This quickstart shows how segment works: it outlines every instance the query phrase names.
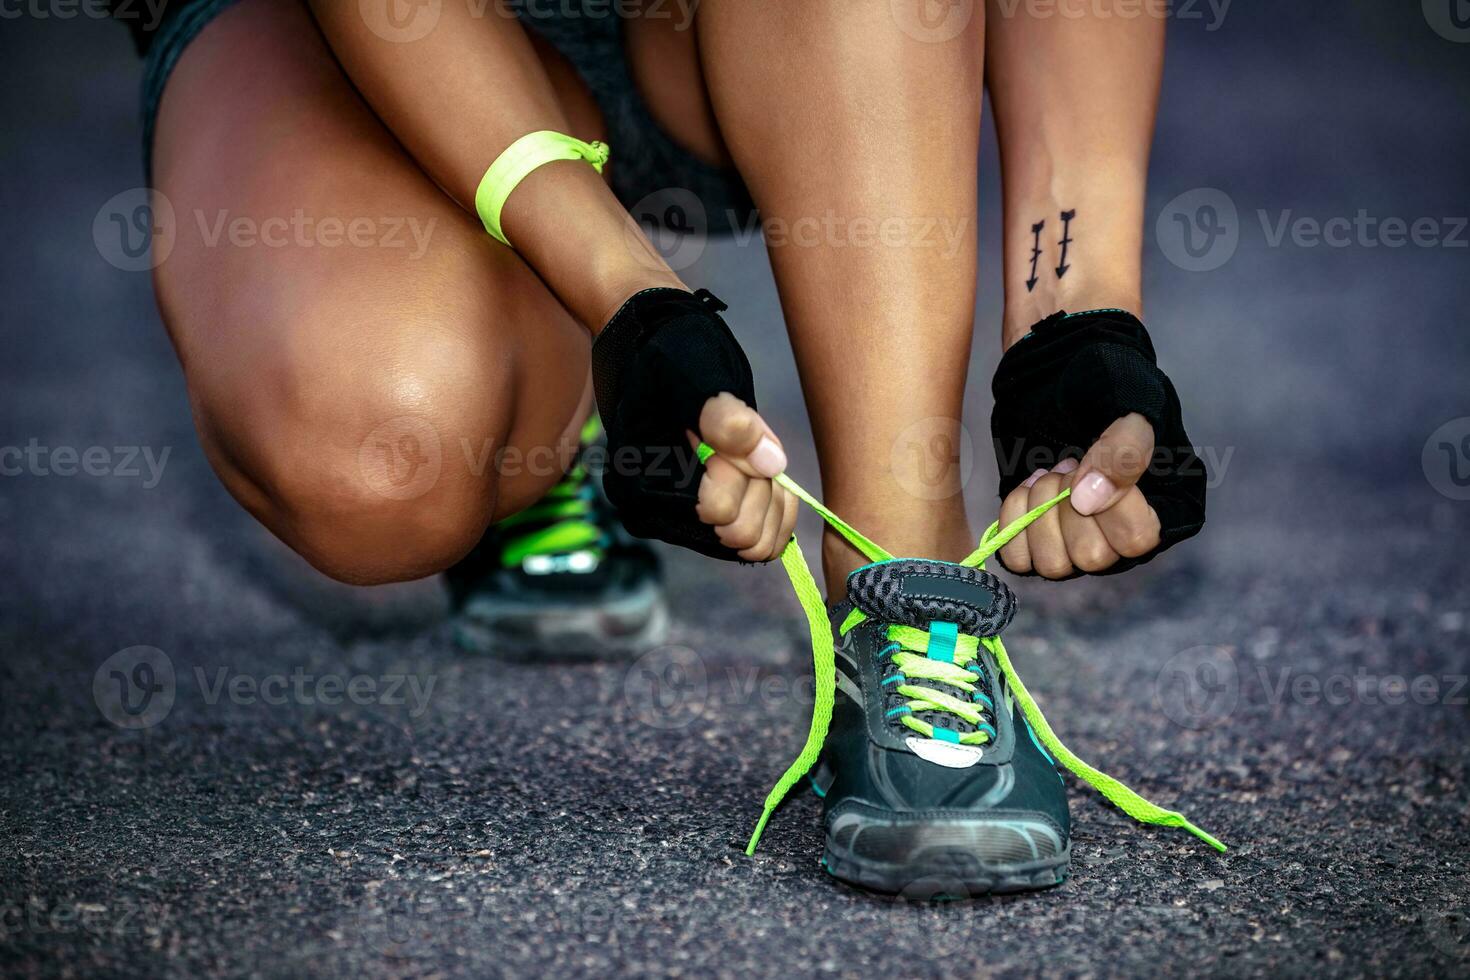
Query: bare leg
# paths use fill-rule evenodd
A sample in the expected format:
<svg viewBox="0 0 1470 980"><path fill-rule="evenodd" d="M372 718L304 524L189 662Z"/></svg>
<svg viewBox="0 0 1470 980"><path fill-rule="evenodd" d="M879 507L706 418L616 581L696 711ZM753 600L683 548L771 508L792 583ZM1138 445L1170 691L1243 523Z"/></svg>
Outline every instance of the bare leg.
<svg viewBox="0 0 1470 980"><path fill-rule="evenodd" d="M508 145L527 133L547 129L568 132L574 129L531 40L518 21L492 8L478 17L472 4L445 3L431 32L411 42L395 42L377 35L354 3L318 0L310 5L335 54L379 117L440 186L471 213L476 189L486 168ZM515 250L589 330L599 331L626 298L640 289L661 286L683 288L594 169L579 160L543 165L526 178L508 200L501 223Z"/></svg>
<svg viewBox="0 0 1470 980"><path fill-rule="evenodd" d="M517 138L540 129L567 131L570 121L525 29L498 7L480 17L474 5L444 3L431 32L416 40L401 44L376 34L355 4L318 0L311 5L332 49L368 102L429 175L461 205L469 208L486 167ZM501 220L515 251L594 335L633 293L652 287L684 288L594 170L579 160L544 165L531 173L510 196ZM786 464L777 438L753 410L732 396L709 399L693 429L720 454L708 464L700 484L699 518L715 528L719 539L746 560L767 560L780 550L795 519L795 499L770 481Z"/></svg>
<svg viewBox="0 0 1470 980"><path fill-rule="evenodd" d="M976 262L975 227L983 17L979 12L963 33L945 43L925 43L901 31L886 0L833 0L793 3L776 0L704 0L697 35L721 132L763 215L776 277L813 424L826 501L858 527L898 553L953 558L964 555L971 538L955 466L941 466L938 482L916 491L911 468L933 460L915 459L910 449L957 444L974 309ZM831 594L841 594L846 574L864 560L841 539L829 534L823 548L824 569Z"/></svg>
<svg viewBox="0 0 1470 980"><path fill-rule="evenodd" d="M1165 24L1161 17L1108 9L1109 4L1077 4L1068 16L1036 17L1022 4L1006 16L1005 7L991 0L986 34L987 78L996 118L1003 167L1005 296L1003 344L1008 348L1037 321L1060 309L1123 308L1141 317L1141 257L1146 178L1162 68Z"/></svg>
<svg viewBox="0 0 1470 980"><path fill-rule="evenodd" d="M1165 21L1147 11L1114 9L1109 2L1075 5L1068 16L1035 17L1016 7L1007 18L999 4L991 4L987 35L988 79L997 122L1003 168L1005 297L1002 345L1008 349L1039 320L1055 312L1118 308L1142 317L1141 256L1147 171L1162 70ZM1143 416L1133 412L1108 427L1079 463L1069 460L1010 493L1001 506L1001 520L1011 520L1067 487L1074 495L1011 542L1000 555L1008 568L1055 578L1107 569L1120 558L1146 554L1160 542L1160 519L1135 484L1154 449L1155 434Z"/></svg>
<svg viewBox="0 0 1470 980"><path fill-rule="evenodd" d="M181 216L179 241L155 277L160 306L185 370L202 443L228 489L247 509L321 570L346 581L368 583L420 577L452 564L477 542L488 522L527 506L560 477L590 404L587 327L596 331L629 293L652 285L679 286L590 167L563 163L540 169L512 196L503 221L520 254L492 241L466 206L483 167L515 137L538 128L598 130L597 110L567 67L552 57L545 69L519 24L499 18L467 25L483 45L445 50L436 71L383 70L383 39L357 36L351 18L341 31L349 62L358 43L364 88L374 89L405 132L391 134L348 82L304 5L292 0L248 0L220 16L190 47L174 73L160 111L155 150L156 183ZM736 466L766 430L752 411L729 398L711 400L700 423L703 436L722 450L727 480L705 479L728 515L708 521L748 559L764 558L781 544L780 518L766 535L766 510L794 520L794 502ZM297 215L316 228L334 224L337 248L285 232ZM370 230L415 228L414 248L377 247ZM244 245L218 232L241 219L262 233ZM437 109L446 90L460 95L461 109L446 118ZM365 223L370 241L342 243L343 229ZM488 148L459 138L467 131L490 132ZM433 181L402 150L414 146ZM745 503L761 488L763 508Z"/></svg>
<svg viewBox="0 0 1470 980"><path fill-rule="evenodd" d="M524 263L485 234L478 222L429 182L344 79L305 8L290 0L249 0L221 15L188 49L172 77L161 108L155 152L156 184L178 213L179 239L155 276L160 307L183 365L202 444L227 488L257 518L322 571L345 581L368 583L421 577L451 564L473 546L491 520L526 506L558 479L587 406L588 336ZM369 222L366 244L297 237L281 228L298 214L324 230L327 222ZM258 241L209 237L220 221L245 219L262 232ZM509 446L521 462L497 468L493 454ZM385 244L394 222L396 247Z"/></svg>

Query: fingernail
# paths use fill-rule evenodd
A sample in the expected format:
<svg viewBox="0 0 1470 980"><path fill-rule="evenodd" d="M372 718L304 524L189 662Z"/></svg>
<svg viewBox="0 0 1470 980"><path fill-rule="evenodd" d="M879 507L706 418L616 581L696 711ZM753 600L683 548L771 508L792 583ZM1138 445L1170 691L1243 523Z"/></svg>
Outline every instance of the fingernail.
<svg viewBox="0 0 1470 980"><path fill-rule="evenodd" d="M1085 477L1078 485L1073 487L1070 500L1073 508L1080 515L1089 516L1104 506L1117 490L1107 477L1100 473L1092 473Z"/></svg>
<svg viewBox="0 0 1470 980"><path fill-rule="evenodd" d="M1029 489L1043 476L1049 472L1044 468L1039 468L1026 479L1022 482L1021 486Z"/></svg>
<svg viewBox="0 0 1470 980"><path fill-rule="evenodd" d="M1063 475L1070 473L1078 468L1079 462L1074 458L1069 457L1062 460L1053 468L1052 472Z"/></svg>
<svg viewBox="0 0 1470 980"><path fill-rule="evenodd" d="M768 478L773 478L783 472L788 463L786 455L783 450L774 440L767 436L762 438L758 444L748 457L749 463L762 475Z"/></svg>

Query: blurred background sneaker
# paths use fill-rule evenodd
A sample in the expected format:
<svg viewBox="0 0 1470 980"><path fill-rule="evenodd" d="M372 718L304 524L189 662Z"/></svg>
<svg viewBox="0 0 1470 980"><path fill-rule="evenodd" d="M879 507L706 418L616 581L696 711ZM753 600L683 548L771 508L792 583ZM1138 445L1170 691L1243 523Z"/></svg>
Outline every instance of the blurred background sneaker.
<svg viewBox="0 0 1470 980"><path fill-rule="evenodd" d="M647 544L626 534L602 492L600 478L588 464L588 448L597 445L603 432L595 416L582 430L582 451L568 473L537 503L490 527L472 552L444 574L455 616L455 639L466 650L516 659L590 659L631 656L664 642L669 620L658 557Z"/></svg>

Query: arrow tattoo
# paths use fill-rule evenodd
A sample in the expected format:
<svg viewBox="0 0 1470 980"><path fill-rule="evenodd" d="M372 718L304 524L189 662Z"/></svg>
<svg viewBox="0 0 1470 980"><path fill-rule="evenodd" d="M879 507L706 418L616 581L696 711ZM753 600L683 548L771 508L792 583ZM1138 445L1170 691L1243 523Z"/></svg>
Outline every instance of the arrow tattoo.
<svg viewBox="0 0 1470 980"><path fill-rule="evenodd" d="M1066 262L1068 247L1074 240L1070 235L1070 222L1075 218L1077 211L1073 210L1060 212L1060 217L1064 224L1063 237L1060 241L1061 253L1060 261L1055 271L1059 279L1063 277L1070 267Z"/></svg>
<svg viewBox="0 0 1470 980"><path fill-rule="evenodd" d="M1045 224L1043 220L1032 225L1033 239L1033 248L1031 256L1031 276L1025 283L1028 293L1032 291L1038 280L1036 273L1038 260L1042 253L1039 247L1039 235Z"/></svg>

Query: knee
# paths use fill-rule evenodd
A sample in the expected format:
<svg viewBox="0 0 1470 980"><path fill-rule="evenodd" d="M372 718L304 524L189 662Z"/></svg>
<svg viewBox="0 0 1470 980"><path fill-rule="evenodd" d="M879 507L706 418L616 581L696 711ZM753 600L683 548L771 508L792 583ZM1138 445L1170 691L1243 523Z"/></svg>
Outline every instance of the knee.
<svg viewBox="0 0 1470 980"><path fill-rule="evenodd" d="M304 365L298 358L200 416L201 431L229 462L220 472L233 471L248 487L229 487L269 528L320 571L342 582L365 585L416 579L442 570L464 556L478 541L494 512L498 491L494 453L503 443L511 415L509 378L497 378L482 357L449 358L431 342L345 365L346 352L332 352L335 359Z"/></svg>

